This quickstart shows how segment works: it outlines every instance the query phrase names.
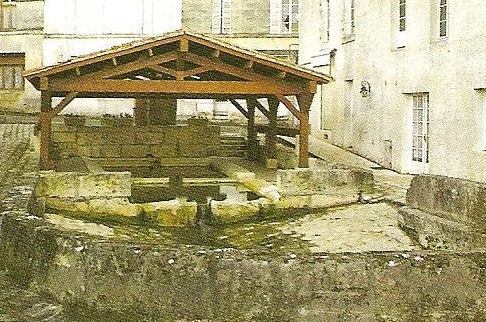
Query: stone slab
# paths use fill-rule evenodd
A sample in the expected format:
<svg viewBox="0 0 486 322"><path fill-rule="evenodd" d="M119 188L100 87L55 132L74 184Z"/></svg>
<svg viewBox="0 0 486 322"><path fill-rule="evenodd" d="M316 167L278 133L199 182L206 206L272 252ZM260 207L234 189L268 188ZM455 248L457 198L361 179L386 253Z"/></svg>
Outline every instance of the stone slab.
<svg viewBox="0 0 486 322"><path fill-rule="evenodd" d="M462 179L433 175L418 175L413 178L409 189L407 192L406 201L408 206L440 217L469 225L472 225L486 233L486 184Z"/></svg>

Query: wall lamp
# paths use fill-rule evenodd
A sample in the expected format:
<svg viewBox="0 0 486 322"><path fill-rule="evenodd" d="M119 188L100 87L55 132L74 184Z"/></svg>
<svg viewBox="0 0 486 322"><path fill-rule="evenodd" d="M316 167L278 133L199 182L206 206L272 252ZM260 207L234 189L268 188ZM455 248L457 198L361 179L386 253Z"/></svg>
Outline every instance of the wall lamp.
<svg viewBox="0 0 486 322"><path fill-rule="evenodd" d="M371 90L369 82L365 81L362 81L361 83L361 87L360 92L362 97L368 97L370 93Z"/></svg>

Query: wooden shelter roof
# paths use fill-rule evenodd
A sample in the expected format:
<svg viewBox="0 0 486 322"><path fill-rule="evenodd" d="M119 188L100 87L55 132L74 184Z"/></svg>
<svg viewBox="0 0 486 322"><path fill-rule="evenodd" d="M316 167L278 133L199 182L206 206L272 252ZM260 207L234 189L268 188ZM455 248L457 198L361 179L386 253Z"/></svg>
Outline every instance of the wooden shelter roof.
<svg viewBox="0 0 486 322"><path fill-rule="evenodd" d="M264 97L275 95L303 95L315 93L317 84L329 83L331 77L303 67L254 51L241 48L211 37L186 31L181 30L155 37L139 40L94 53L77 57L56 65L25 71L23 76L39 90L51 92L52 96L64 97L71 93L76 93L74 97L132 97L136 98L151 97L204 98L231 99L251 96Z"/></svg>

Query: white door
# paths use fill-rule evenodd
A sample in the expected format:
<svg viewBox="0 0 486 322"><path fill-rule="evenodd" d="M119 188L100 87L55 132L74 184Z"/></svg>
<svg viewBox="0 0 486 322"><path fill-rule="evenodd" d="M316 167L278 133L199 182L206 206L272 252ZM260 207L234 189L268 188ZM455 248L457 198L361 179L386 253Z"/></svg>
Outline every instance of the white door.
<svg viewBox="0 0 486 322"><path fill-rule="evenodd" d="M412 121L412 164L410 172L414 174L425 173L429 173L429 135L428 131L429 127L429 97L427 93L413 94Z"/></svg>

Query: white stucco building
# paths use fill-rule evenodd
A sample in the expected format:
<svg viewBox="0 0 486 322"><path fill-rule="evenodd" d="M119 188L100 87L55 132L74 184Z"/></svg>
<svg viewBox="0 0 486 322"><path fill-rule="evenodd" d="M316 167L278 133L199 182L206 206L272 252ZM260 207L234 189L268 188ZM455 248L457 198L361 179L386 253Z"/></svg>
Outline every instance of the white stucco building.
<svg viewBox="0 0 486 322"><path fill-rule="evenodd" d="M462 1L456 0L403 0L381 1L359 0L302 0L301 7L300 42L299 63L329 73L336 81L325 86L325 92L316 96L312 111L313 135L330 140L334 144L350 149L389 168L406 173L430 173L486 181L486 64L486 33L484 27L485 8L481 0Z"/></svg>

